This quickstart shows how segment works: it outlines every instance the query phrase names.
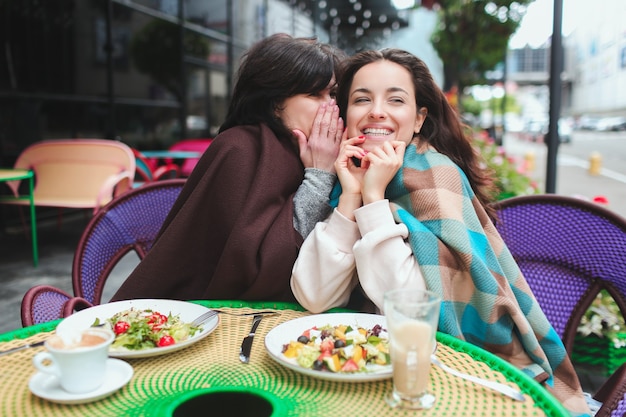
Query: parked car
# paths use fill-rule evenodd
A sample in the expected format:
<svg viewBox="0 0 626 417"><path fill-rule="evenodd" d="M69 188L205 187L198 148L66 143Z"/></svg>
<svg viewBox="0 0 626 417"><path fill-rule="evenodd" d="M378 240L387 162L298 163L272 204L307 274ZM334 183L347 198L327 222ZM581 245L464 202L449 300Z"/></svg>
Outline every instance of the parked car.
<svg viewBox="0 0 626 417"><path fill-rule="evenodd" d="M599 119L596 126L596 130L601 131L622 131L626 130L626 117L614 116L616 117L606 117Z"/></svg>
<svg viewBox="0 0 626 417"><path fill-rule="evenodd" d="M549 121L545 120L540 120L530 120L526 125L524 132L527 138L533 142L544 142L549 130ZM558 124L559 139L561 143L570 143L572 138L572 124L570 120L566 118L560 118Z"/></svg>
<svg viewBox="0 0 626 417"><path fill-rule="evenodd" d="M601 118L589 116L582 116L578 121L576 125L576 128L582 130L597 130L598 123L600 119Z"/></svg>

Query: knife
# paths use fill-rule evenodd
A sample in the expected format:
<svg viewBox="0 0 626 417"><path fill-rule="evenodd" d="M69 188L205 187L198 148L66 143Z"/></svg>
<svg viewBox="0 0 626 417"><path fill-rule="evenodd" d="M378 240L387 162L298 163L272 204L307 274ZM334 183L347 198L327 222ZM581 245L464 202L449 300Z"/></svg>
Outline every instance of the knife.
<svg viewBox="0 0 626 417"><path fill-rule="evenodd" d="M240 361L243 363L249 363L250 355L254 337L255 336L255 332L260 322L264 315L254 315L251 329L248 335L244 338L241 346L240 355Z"/></svg>
<svg viewBox="0 0 626 417"><path fill-rule="evenodd" d="M41 346L45 343L45 341L41 341L35 343L27 344L4 351L0 351L0 356L1 356L13 353L30 348L33 348Z"/></svg>

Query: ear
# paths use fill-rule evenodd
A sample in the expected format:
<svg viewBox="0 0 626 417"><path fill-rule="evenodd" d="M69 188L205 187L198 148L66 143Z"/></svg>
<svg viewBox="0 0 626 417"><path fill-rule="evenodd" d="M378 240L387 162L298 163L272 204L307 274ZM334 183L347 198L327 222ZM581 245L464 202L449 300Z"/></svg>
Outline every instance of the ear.
<svg viewBox="0 0 626 417"><path fill-rule="evenodd" d="M426 118L428 111L426 107L422 107L417 111L417 116L415 120L414 133L419 134L421 130L421 128Z"/></svg>

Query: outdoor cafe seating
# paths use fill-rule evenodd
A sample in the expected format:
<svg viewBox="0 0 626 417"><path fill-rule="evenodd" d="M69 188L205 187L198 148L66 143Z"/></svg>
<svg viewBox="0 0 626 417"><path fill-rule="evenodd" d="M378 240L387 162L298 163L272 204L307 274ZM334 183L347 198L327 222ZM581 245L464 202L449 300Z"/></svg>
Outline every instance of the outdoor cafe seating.
<svg viewBox="0 0 626 417"><path fill-rule="evenodd" d="M273 416L329 416L349 410L353 415L400 416L410 415L405 411L389 407L383 399L392 386L391 375L363 380L339 380L293 370L269 350L268 344L287 343L298 335L280 334L280 326L299 320L316 320L322 323L332 314L347 317L355 314L341 310L313 316L296 304L227 300L195 301L194 305L210 309L217 308L228 313L251 314L246 316L219 314L208 328L208 334L198 336L184 348L162 354L134 354L130 357L112 355L112 360L124 360L132 366L133 374L112 376L111 386L91 395L69 396L52 387L35 396L31 391L41 387L28 387L34 373L32 357L40 348L25 349L0 357L0 363L6 377L0 380L0 413L15 416L39 415L46 416L65 416L69 414L85 416L115 415L158 416L186 415L177 412L184 403L212 393L255 396L269 405ZM437 356L440 361L462 372L510 387L522 393L524 401L518 401L482 386L457 377L437 367L431 369L430 388L438 399L431 409L419 411L420 416L490 415L523 416L567 416L565 409L539 384L510 364L484 350L445 334L437 334ZM69 317L23 328L0 335L0 351L43 341L67 320L91 321L94 317L80 317L117 303L110 303L80 311ZM242 341L249 333L253 313L269 309L278 313L263 318L256 330L248 363L242 363L239 358ZM220 415L227 415L229 410L215 408Z"/></svg>
<svg viewBox="0 0 626 417"><path fill-rule="evenodd" d="M305 320L321 323L335 314L350 317L361 313L337 308L320 315L312 315L297 304L262 301L223 300L197 300L186 302L167 300L131 300L100 305L101 283L74 281L75 294L58 297L52 290L47 303L25 298L25 327L0 335L0 365L7 373L0 383L0 415L101 415L110 412L114 415L168 416L179 415L184 405L210 394L249 395L257 397L272 410L272 416L328 416L345 409L359 415L393 416L408 415L404 411L390 408L382 398L391 388L391 378L351 379L343 380L296 370L277 357L270 346L298 337L277 331L285 324ZM567 346L574 324L598 288L608 288L623 308L622 283L615 277L626 264L619 249L624 247L624 221L607 210L574 199L536 196L532 198L512 198L496 204L499 221L497 225L551 321ZM29 384L34 371L31 361L37 347L2 356L2 351L43 341L63 325L92 322L93 315L117 303L130 305L134 302L184 304L223 311L203 333L184 347L166 354L112 356L132 364L133 374L108 391L81 398L54 397L44 398L33 394ZM536 382L511 364L480 348L445 334L437 333L437 357L447 365L467 374L509 386L523 393L524 401L518 401L484 387L456 377L437 367L431 369L430 388L438 400L432 409L419 411L420 416L494 415L521 416L569 416L560 403ZM127 203L127 216L139 207L132 197L169 187L167 197L145 197L145 208L155 205L152 199L165 199L151 227L153 231L177 196L184 179L155 182L134 190L114 200L96 216L87 228L78 251L88 246L89 236L105 225L101 220ZM595 396L605 403L596 416L620 416L624 413L626 368L621 366ZM277 312L260 320L248 364L238 359L241 341L249 334L252 314L268 309ZM149 236L145 247L133 239L125 247L109 250L109 259L116 259L133 248L145 254L151 243ZM97 263L97 248L90 257L84 253L76 256L90 265ZM90 299L88 304L73 304L77 311L66 309L78 298ZM580 264L584 249L592 259L587 267ZM106 262L95 268L102 272L111 269ZM74 267L78 272L81 261L75 261ZM567 242L567 248L554 242ZM589 249L591 243L601 247ZM586 237L593 231L595 238ZM226 313L250 314L237 316Z"/></svg>
<svg viewBox="0 0 626 417"><path fill-rule="evenodd" d="M33 170L35 178L35 184L33 192L35 206L43 206L65 208L85 208L92 209L94 213L116 196L132 188L132 180L135 173L135 158L130 147L121 142L103 139L59 139L37 142L24 149L15 162L13 169ZM20 181L7 182L13 196L0 200L2 204L28 205L28 201L20 198L21 194Z"/></svg>
<svg viewBox="0 0 626 417"><path fill-rule="evenodd" d="M90 209L94 213L116 196L130 189L135 171L135 159L131 149L122 142L103 139L57 139L37 142L29 146L21 152L11 169L3 168L0 174L0 180L8 185L9 193L0 197L0 204L18 205L25 229L26 225L21 209L25 206L30 206L30 222L34 264L38 265L37 230L35 211L36 207L54 207L58 209L58 221L61 225L63 209Z"/></svg>
<svg viewBox="0 0 626 417"><path fill-rule="evenodd" d="M203 153L209 146L213 139L209 138L195 138L191 139L184 139L174 143L165 151L144 151L150 165L154 169L158 169L160 166L172 164L179 164L180 170L180 176L184 177L188 177L195 167Z"/></svg>
<svg viewBox="0 0 626 417"><path fill-rule="evenodd" d="M130 191L116 198L94 216L84 230L75 253L72 269L72 277L73 295L48 285L37 285L28 290L22 301L21 312L22 324L26 326L43 323L71 315L74 311L100 304L103 290L109 275L121 258L133 250L141 260L147 254L160 228L186 181L180 178L152 182Z"/></svg>
<svg viewBox="0 0 626 417"><path fill-rule="evenodd" d="M132 149L136 162L136 167L135 180L132 187L138 187L150 182L163 180L164 179L171 179L180 177L180 167L173 163L166 163L155 168L148 160L142 152L134 148Z"/></svg>

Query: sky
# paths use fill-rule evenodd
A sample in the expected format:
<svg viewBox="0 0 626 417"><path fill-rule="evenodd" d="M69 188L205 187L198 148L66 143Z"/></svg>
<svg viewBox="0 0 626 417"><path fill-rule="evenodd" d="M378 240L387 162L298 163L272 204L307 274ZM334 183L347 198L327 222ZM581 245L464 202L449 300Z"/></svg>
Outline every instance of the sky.
<svg viewBox="0 0 626 417"><path fill-rule="evenodd" d="M550 37L553 31L553 17L554 5L553 0L536 0L528 6L527 11L517 31L511 38L509 42L509 47L514 49L523 47L528 44L532 47L539 47ZM567 36L576 28L584 14L590 12L590 2L587 0L562 0L563 4L562 31L563 36Z"/></svg>

